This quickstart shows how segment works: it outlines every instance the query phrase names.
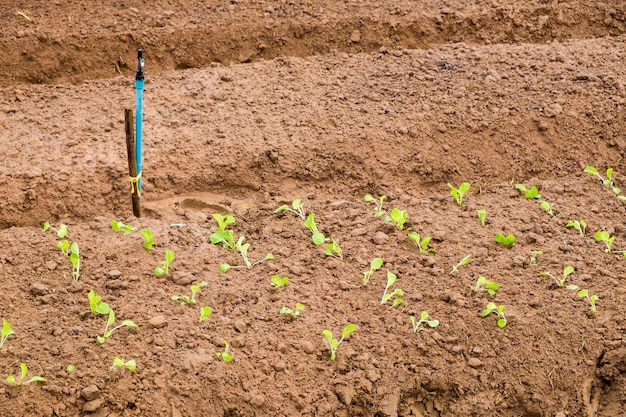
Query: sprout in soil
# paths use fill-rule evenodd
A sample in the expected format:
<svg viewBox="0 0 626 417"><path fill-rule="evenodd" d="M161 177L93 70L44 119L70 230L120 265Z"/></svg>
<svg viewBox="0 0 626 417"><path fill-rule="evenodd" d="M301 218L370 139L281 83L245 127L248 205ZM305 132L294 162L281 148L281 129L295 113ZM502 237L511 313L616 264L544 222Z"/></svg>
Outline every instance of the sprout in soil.
<svg viewBox="0 0 626 417"><path fill-rule="evenodd" d="M216 213L212 215L218 224L218 228L219 230L210 235L210 240L212 244L222 244L223 247L229 250L233 251L235 250L234 233L232 230L225 228L229 225L235 223L235 218L231 215L227 215L223 216L220 214Z"/></svg>
<svg viewBox="0 0 626 417"><path fill-rule="evenodd" d="M273 260L275 256L271 253L268 253L264 258L253 263L249 259L248 254L248 250L250 246L250 243L242 243L246 240L244 236L240 236L235 246L236 251L239 252L243 259L245 264L244 266L233 266L229 264L225 263L220 265L220 272L226 272L231 269L235 269L244 268L250 269L255 266L267 260Z"/></svg>
<svg viewBox="0 0 626 417"><path fill-rule="evenodd" d="M524 194L525 198L530 199L537 199L541 198L541 195L538 190L534 185L530 189L526 188L523 184L517 184L516 183L515 188L520 191Z"/></svg>
<svg viewBox="0 0 626 417"><path fill-rule="evenodd" d="M289 280L290 279L286 276L284 277L280 277L279 275L273 275L271 278L271 284L270 284L273 289L278 289L288 284Z"/></svg>
<svg viewBox="0 0 626 417"><path fill-rule="evenodd" d="M119 357L115 357L113 361L113 363L109 370L111 372L119 368L125 368L132 372L136 370L136 362L133 358L133 360L125 361Z"/></svg>
<svg viewBox="0 0 626 417"><path fill-rule="evenodd" d="M129 235L136 231L137 229L131 225L127 224L125 224L121 221L113 220L111 223L111 228L116 231L123 231L125 235Z"/></svg>
<svg viewBox="0 0 626 417"><path fill-rule="evenodd" d="M513 234L509 234L505 236L503 233L497 233L494 237L494 241L506 247L508 247L512 245L515 241L516 240L514 235Z"/></svg>
<svg viewBox="0 0 626 417"><path fill-rule="evenodd" d="M283 306L280 311L279 313L282 315L288 315L292 317L293 318L295 318L300 315L301 312L305 310L305 306L304 305L300 303L296 303L294 310L284 306Z"/></svg>
<svg viewBox="0 0 626 417"><path fill-rule="evenodd" d="M224 339L224 351L222 352L216 352L216 356L225 362L231 362L233 358L229 351L230 349L230 343Z"/></svg>
<svg viewBox="0 0 626 417"><path fill-rule="evenodd" d="M97 336L97 341L101 344L105 343L106 339L110 338L115 331L123 327L136 328L138 327L133 321L129 320L125 320L119 325L109 330L109 327L114 325L116 317L113 309L109 307L108 319L106 323L105 329L102 336Z"/></svg>
<svg viewBox="0 0 626 417"><path fill-rule="evenodd" d="M205 306L200 309L200 315L199 322L207 321L212 313L212 308L209 306Z"/></svg>
<svg viewBox="0 0 626 417"><path fill-rule="evenodd" d="M194 284L190 286L191 296L185 295L175 295L171 297L172 300L181 302L181 305L195 304L197 303L196 296L200 291L202 287L209 285L206 281L202 281L202 282Z"/></svg>
<svg viewBox="0 0 626 417"><path fill-rule="evenodd" d="M150 250L153 248L154 243L154 239L153 232L149 229L142 229L141 232L142 236L144 240L143 244L142 244L145 249Z"/></svg>
<svg viewBox="0 0 626 417"><path fill-rule="evenodd" d="M408 237L413 240L416 244L420 253L435 252L435 249L428 246L432 238L427 236L423 238L422 239L419 233L415 232L410 232L412 233L408 233Z"/></svg>
<svg viewBox="0 0 626 417"><path fill-rule="evenodd" d="M291 207L287 205L285 205L278 207L275 211L274 209L274 213L279 213L284 211L288 211L293 213L300 217L303 220L305 220L304 204L302 203L301 199L296 199L292 201Z"/></svg>
<svg viewBox="0 0 626 417"><path fill-rule="evenodd" d="M379 270L382 266L384 262L382 258L374 258L370 263L370 269L367 271L363 272L364 276L362 281L363 281L364 286L368 284L375 271Z"/></svg>
<svg viewBox="0 0 626 417"><path fill-rule="evenodd" d="M480 209L476 211L477 216L479 219L482 227L483 225L483 228L486 224L487 216L487 211L483 209Z"/></svg>
<svg viewBox="0 0 626 417"><path fill-rule="evenodd" d="M322 332L323 336L325 337L329 344L330 350L330 358L333 362L336 358L336 354L338 347L349 335L357 330L357 326L354 324L349 324L344 327L342 331L342 335L340 339L333 338L333 334L330 330L324 329Z"/></svg>
<svg viewBox="0 0 626 417"><path fill-rule="evenodd" d="M589 295L589 291L587 289L583 289L577 293L578 298L583 298L587 299L590 304L590 310L593 314L597 312L596 303L599 299L599 296L595 294L591 295Z"/></svg>
<svg viewBox="0 0 626 417"><path fill-rule="evenodd" d="M408 210L401 210L397 208L393 208L388 216L386 216L384 220L387 222L391 222L399 230L404 230L404 225L407 219L408 215Z"/></svg>
<svg viewBox="0 0 626 417"><path fill-rule="evenodd" d="M552 278L555 282L558 287L563 287L566 280L568 276L572 274L574 271L574 267L572 266L566 266L563 271L562 277L558 277L553 276L550 272L546 271L540 273L541 276L546 276Z"/></svg>
<svg viewBox="0 0 626 417"><path fill-rule="evenodd" d="M167 275L169 275L169 267L175 258L174 252L170 250L168 250L167 252L166 250L166 255L164 261L162 261L159 267L155 268L154 272L156 276Z"/></svg>
<svg viewBox="0 0 626 417"><path fill-rule="evenodd" d="M581 236L584 236L586 231L587 223L582 219L580 220L576 220L568 221L566 225L567 228L573 228L578 231Z"/></svg>
<svg viewBox="0 0 626 417"><path fill-rule="evenodd" d="M486 307L481 313L482 316L485 317L492 313L497 314L497 323L498 327L503 328L506 326L507 322L506 318L504 314L504 310L505 306L503 305L497 305L493 302L489 302Z"/></svg>
<svg viewBox="0 0 626 417"><path fill-rule="evenodd" d="M318 246L328 241L327 237L323 233L319 231L314 219L315 215L311 212L306 219L304 223L307 228L311 231L312 235L312 240L315 245Z"/></svg>
<svg viewBox="0 0 626 417"><path fill-rule="evenodd" d="M5 319L3 317L3 325L1 330L0 328L0 349L2 348L6 341L8 337L9 336L15 333L12 328L11 324Z"/></svg>
<svg viewBox="0 0 626 417"><path fill-rule="evenodd" d="M468 255L460 261L459 262L459 263L454 266L450 273L451 274L457 273L459 267L465 265L469 262L472 255L470 255L472 254Z"/></svg>
<svg viewBox="0 0 626 417"><path fill-rule="evenodd" d="M450 194L454 199L457 205L461 206L463 202L463 197L469 190L471 186L471 184L467 182L463 182L458 188L455 187L449 183L446 185L448 186L450 190Z"/></svg>
<svg viewBox="0 0 626 417"><path fill-rule="evenodd" d="M364 200L369 202L373 202L375 205L374 211L374 215L377 217L383 216L385 213L382 206L383 205L383 201L386 199L386 195L381 196L377 199L372 196L373 195L368 194L364 196Z"/></svg>
<svg viewBox="0 0 626 417"><path fill-rule="evenodd" d="M428 311L422 311L419 320L413 315L410 316L410 320L412 324L414 333L415 333L424 329L425 328L420 325L425 324L432 328L436 328L439 324L439 320L429 320L429 315Z"/></svg>
<svg viewBox="0 0 626 417"><path fill-rule="evenodd" d="M403 300L399 297L403 296L404 294L403 290L398 288L394 289L392 292L388 293L389 288L396 282L397 278L395 274L388 270L387 273L387 284L381 299L381 304L386 304L391 298L395 296L393 303L393 307L403 304Z"/></svg>
<svg viewBox="0 0 626 417"><path fill-rule="evenodd" d="M35 382L46 382L46 379L40 376L35 376L27 380L25 380L28 373L28 368L26 364L22 363L20 365L20 374L17 378L13 375L7 376L6 380L8 385L15 386L20 386L24 384L29 384Z"/></svg>
<svg viewBox="0 0 626 417"><path fill-rule="evenodd" d="M500 288L500 284L487 280L485 277L481 276L477 279L475 286L471 289L476 292L486 292L490 295L495 295L498 288Z"/></svg>

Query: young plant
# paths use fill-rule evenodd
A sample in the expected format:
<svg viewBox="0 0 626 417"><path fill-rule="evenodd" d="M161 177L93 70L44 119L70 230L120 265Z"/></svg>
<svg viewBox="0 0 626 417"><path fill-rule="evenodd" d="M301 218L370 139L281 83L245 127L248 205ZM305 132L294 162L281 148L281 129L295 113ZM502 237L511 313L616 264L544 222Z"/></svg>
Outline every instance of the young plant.
<svg viewBox="0 0 626 417"><path fill-rule="evenodd" d="M469 190L471 186L471 184L467 182L463 182L459 187L460 188L457 188L453 186L449 183L447 183L447 185L450 189L450 194L454 199L457 205L461 206L463 201L463 197Z"/></svg>
<svg viewBox="0 0 626 417"><path fill-rule="evenodd" d="M75 242L73 242L70 247L71 255L70 253L70 258L72 265L72 274L74 281L78 281L80 276L80 257L78 244Z"/></svg>
<svg viewBox="0 0 626 417"><path fill-rule="evenodd" d="M230 349L230 343L228 342L224 339L224 351L222 352L216 352L216 356L221 359L225 362L231 362L233 358L229 351Z"/></svg>
<svg viewBox="0 0 626 417"><path fill-rule="evenodd" d="M131 225L125 224L121 221L113 220L111 223L111 228L116 231L123 231L125 235L129 235L136 231L137 229Z"/></svg>
<svg viewBox="0 0 626 417"><path fill-rule="evenodd" d="M484 291L493 296L496 294L496 290L500 288L500 284L487 280L485 277L481 276L477 280L475 286L471 289L476 292L480 292Z"/></svg>
<svg viewBox="0 0 626 417"><path fill-rule="evenodd" d="M106 339L110 338L115 331L123 327L136 328L138 327L133 321L129 320L125 320L119 325L109 330L109 327L114 325L116 318L114 310L111 308L109 308L108 317L106 324L105 329L102 336L96 336L97 341L101 344L105 343Z"/></svg>
<svg viewBox="0 0 626 417"><path fill-rule="evenodd" d="M240 237L235 245L236 252L239 252L243 259L245 264L244 266L233 266L229 264L225 263L220 265L220 272L226 272L231 269L245 268L250 269L255 266L267 260L273 260L275 256L271 253L268 253L264 258L253 263L249 259L248 254L248 250L250 246L250 243L243 243L245 239L244 235Z"/></svg>
<svg viewBox="0 0 626 417"><path fill-rule="evenodd" d="M207 281L202 281L202 282L194 284L190 286L191 296L185 295L175 295L171 297L172 300L181 302L181 305L196 304L197 302L195 296L200 292L201 288L208 285Z"/></svg>
<svg viewBox="0 0 626 417"><path fill-rule="evenodd" d="M175 258L174 252L170 250L168 250L167 252L166 250L166 255L164 261L161 262L160 266L155 268L154 272L156 276L167 275L169 275L169 267Z"/></svg>
<svg viewBox="0 0 626 417"><path fill-rule="evenodd" d="M69 256L70 254L70 248L71 246L69 240L65 239L57 242L57 248L61 250L62 254L65 256Z"/></svg>
<svg viewBox="0 0 626 417"><path fill-rule="evenodd" d="M3 318L3 325L1 330L0 328L0 350L4 344L9 336L15 333L12 329L11 325L7 320Z"/></svg>
<svg viewBox="0 0 626 417"><path fill-rule="evenodd" d="M591 166L587 166L584 170L584 172L595 176L602 182L602 184L608 187L613 187L613 183L612 178L613 174L613 170L612 168L608 168L606 172L607 177L606 179L600 175L598 171L595 167Z"/></svg>
<svg viewBox="0 0 626 417"><path fill-rule="evenodd" d="M410 316L410 320L413 327L414 333L421 331L425 328L420 326L423 324L427 324L430 328L436 328L439 324L439 320L429 320L429 313L426 311L422 311L419 320L413 315Z"/></svg>
<svg viewBox="0 0 626 417"><path fill-rule="evenodd" d="M596 241L600 242L601 240L605 245L606 246L605 251L607 253L611 253L612 249L612 244L614 243L615 237L616 236L612 236L606 231L601 230L603 231L600 231L596 232L595 237Z"/></svg>
<svg viewBox="0 0 626 417"><path fill-rule="evenodd" d="M379 270L382 266L384 262L382 258L374 258L370 263L370 268L368 271L364 271L363 273L364 275L362 280L364 285L368 284L375 271Z"/></svg>
<svg viewBox="0 0 626 417"><path fill-rule="evenodd" d="M93 314L98 314L105 315L109 314L110 306L106 303L101 301L102 297L98 295L91 289L88 294L88 298L90 306L90 309Z"/></svg>
<svg viewBox="0 0 626 417"><path fill-rule="evenodd" d="M29 384L35 382L46 382L46 379L40 376L35 376L29 379L30 380L25 380L28 373L28 368L26 364L22 363L20 365L20 374L17 378L13 375L9 375L6 380L8 385L15 386L20 386L24 384Z"/></svg>
<svg viewBox="0 0 626 417"><path fill-rule="evenodd" d="M235 223L235 218L230 215L221 216L223 215L216 213L212 215L218 224L218 228L219 230L210 235L210 240L212 244L222 244L223 247L229 250L233 251L235 250L234 233L232 230L225 228L229 225Z"/></svg>
<svg viewBox="0 0 626 417"><path fill-rule="evenodd" d="M385 217L385 222L390 222L395 225L398 230L404 230L404 224L408 216L408 210L401 210L397 208L393 208L388 216Z"/></svg>
<svg viewBox="0 0 626 417"><path fill-rule="evenodd" d="M587 223L582 219L580 220L576 220L568 221L566 225L567 228L573 228L578 231L581 236L584 236L586 231Z"/></svg>
<svg viewBox="0 0 626 417"><path fill-rule="evenodd" d="M209 319L211 314L212 314L212 308L209 306L205 306L200 309L200 316L199 321L200 323Z"/></svg>
<svg viewBox="0 0 626 417"><path fill-rule="evenodd" d="M383 202L386 198L385 194L377 199L375 199L372 195L368 194L367 193L364 197L364 200L368 202L373 202L375 205L374 211L374 215L377 217L383 216L385 213L382 206Z"/></svg>
<svg viewBox="0 0 626 417"><path fill-rule="evenodd" d="M589 291L587 289L583 289L576 294L580 298L586 298L590 304L591 305L590 310L591 312L595 313L597 312L596 303L599 299L599 296L595 294L593 295L589 295Z"/></svg>
<svg viewBox="0 0 626 417"><path fill-rule="evenodd" d="M422 239L419 233L415 232L410 232L412 233L408 233L408 237L413 240L416 244L418 248L420 253L435 252L435 249L428 246L431 240L431 237L425 237Z"/></svg>
<svg viewBox="0 0 626 417"><path fill-rule="evenodd" d="M486 307L481 313L482 316L485 317L492 313L496 314L498 319L497 322L498 327L503 328L507 325L507 320L504 314L504 310L505 306L503 305L497 305L493 302L489 302Z"/></svg>
<svg viewBox="0 0 626 417"><path fill-rule="evenodd" d="M393 307L403 304L403 300L399 297L403 296L404 294L403 290L397 288L393 290L393 292L388 293L389 288L396 282L397 278L395 274L388 270L387 273L387 284L381 299L381 304L386 304L391 298L395 296L393 303Z"/></svg>
<svg viewBox="0 0 626 417"><path fill-rule="evenodd" d="M288 211L293 213L300 217L303 220L305 220L304 204L302 203L301 199L296 199L292 201L291 207L287 206L289 205L285 205L278 207L275 211L274 209L274 213L279 213L284 211Z"/></svg>
<svg viewBox="0 0 626 417"><path fill-rule="evenodd" d="M284 277L280 277L279 275L273 275L271 278L271 285L273 289L278 289L288 284L289 280L290 279L286 276Z"/></svg>
<svg viewBox="0 0 626 417"><path fill-rule="evenodd" d="M537 260L538 256L543 254L543 251L537 250L536 251L532 251L528 265L530 266L534 266L538 265L538 261Z"/></svg>
<svg viewBox="0 0 626 417"><path fill-rule="evenodd" d="M453 267L450 273L451 274L457 273L458 272L458 268L469 263L470 259L472 255L470 255L472 254L468 255L460 261L459 262L459 263L454 266Z"/></svg>
<svg viewBox="0 0 626 417"><path fill-rule="evenodd" d="M357 326L354 324L348 324L343 328L341 337L339 340L334 338L332 332L326 329L322 331L323 336L325 337L329 344L330 350L330 358L333 362L336 358L336 354L338 347L349 335L357 330Z"/></svg>
<svg viewBox="0 0 626 417"><path fill-rule="evenodd" d="M145 249L150 250L153 248L154 242L154 238L153 233L151 229L141 229L141 233L144 240L143 244L142 244Z"/></svg>
<svg viewBox="0 0 626 417"><path fill-rule="evenodd" d="M562 287L563 287L566 280L568 276L572 274L574 271L574 267L572 266L566 266L563 271L562 277L556 278L558 277L553 276L550 272L546 271L540 273L541 276L546 276L552 278L555 282L557 286Z"/></svg>
<svg viewBox="0 0 626 417"><path fill-rule="evenodd" d="M495 242L500 244L506 247L508 247L514 243L516 239L514 235L512 234L505 235L501 233L497 233L494 237Z"/></svg>
<svg viewBox="0 0 626 417"><path fill-rule="evenodd" d="M43 232L45 232L49 229L50 229L56 232L58 239L62 239L66 237L68 233L67 225L63 224L60 224L58 229L52 227L48 221L46 221L43 226Z"/></svg>
<svg viewBox="0 0 626 417"><path fill-rule="evenodd" d="M331 242L326 244L326 248L324 254L328 256L334 257L338 259L343 260L343 254L341 249L338 243L331 236L330 241Z"/></svg>
<svg viewBox="0 0 626 417"><path fill-rule="evenodd" d="M554 216L554 213L553 208L554 204L552 204L542 200L543 201L539 201L539 206L549 214L547 215Z"/></svg>
<svg viewBox="0 0 626 417"><path fill-rule="evenodd" d="M487 211L483 209L480 209L476 211L477 216L480 221L482 227L483 225L483 228L486 224L487 216Z"/></svg>
<svg viewBox="0 0 626 417"><path fill-rule="evenodd" d="M312 235L312 240L315 245L318 246L328 241L327 237L323 233L319 231L314 219L314 214L310 213L306 219L304 223L307 228L311 231Z"/></svg>
<svg viewBox="0 0 626 417"><path fill-rule="evenodd" d="M75 366L72 364L68 364L65 370L66 370L67 373L70 374L75 371Z"/></svg>
<svg viewBox="0 0 626 417"><path fill-rule="evenodd" d="M526 199L537 199L541 198L541 195L538 190L534 185L530 189L526 188L523 184L517 184L516 183L515 188L523 193Z"/></svg>
<svg viewBox="0 0 626 417"><path fill-rule="evenodd" d="M132 372L136 371L136 362L133 358L133 360L125 361L119 357L115 357L112 365L109 369L110 373L111 372L119 368L125 368Z"/></svg>
<svg viewBox="0 0 626 417"><path fill-rule="evenodd" d="M301 312L305 310L305 306L304 305L300 303L296 303L295 307L293 310L287 307L283 306L280 311L279 313L282 315L288 315L292 317L293 318L295 318L300 315Z"/></svg>

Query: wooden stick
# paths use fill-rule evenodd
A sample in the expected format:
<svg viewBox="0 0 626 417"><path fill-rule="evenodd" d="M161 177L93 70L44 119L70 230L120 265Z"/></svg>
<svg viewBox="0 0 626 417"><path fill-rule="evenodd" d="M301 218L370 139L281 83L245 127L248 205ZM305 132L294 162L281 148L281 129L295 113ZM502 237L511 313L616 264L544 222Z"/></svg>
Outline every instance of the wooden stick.
<svg viewBox="0 0 626 417"><path fill-rule="evenodd" d="M138 177L135 145L133 109L125 109L125 125L126 141L129 169L129 173L131 180L132 194L131 194L133 213L136 217L141 218L141 213L140 196L137 182L132 182Z"/></svg>

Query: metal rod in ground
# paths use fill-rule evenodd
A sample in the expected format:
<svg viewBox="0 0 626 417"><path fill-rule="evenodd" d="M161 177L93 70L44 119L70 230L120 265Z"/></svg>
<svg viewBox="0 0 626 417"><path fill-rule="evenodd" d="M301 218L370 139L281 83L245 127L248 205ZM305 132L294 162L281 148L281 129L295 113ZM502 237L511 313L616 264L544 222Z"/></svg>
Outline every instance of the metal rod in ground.
<svg viewBox="0 0 626 417"><path fill-rule="evenodd" d="M136 144L135 142L137 165L138 173L142 174L142 131L143 99L144 77L143 69L144 65L143 51L139 48L138 53L138 67L135 78L136 100L136 123L135 136ZM142 185L141 174L138 180L139 195L141 196Z"/></svg>
<svg viewBox="0 0 626 417"><path fill-rule="evenodd" d="M125 109L125 124L126 142L128 158L130 180L131 184L131 197L133 212L136 217L141 217L141 206L140 191L138 183L139 178L137 178L138 172L135 144L134 125L134 118L132 109Z"/></svg>

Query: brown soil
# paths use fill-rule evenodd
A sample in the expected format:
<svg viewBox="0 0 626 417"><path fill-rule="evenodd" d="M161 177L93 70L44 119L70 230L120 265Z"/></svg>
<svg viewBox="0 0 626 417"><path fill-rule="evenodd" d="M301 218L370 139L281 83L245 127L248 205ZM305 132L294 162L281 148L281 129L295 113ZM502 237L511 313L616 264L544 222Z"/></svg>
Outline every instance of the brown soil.
<svg viewBox="0 0 626 417"><path fill-rule="evenodd" d="M22 362L48 382L17 387L0 384L0 416L585 416L621 416L626 405L625 276L626 208L611 189L582 170L589 165L615 169L615 186L625 186L624 135L626 8L621 2L479 1L112 1L2 2L0 6L0 142L0 284L2 288L0 315L15 329L0 350L0 378L17 373ZM133 77L137 47L146 49L144 131L143 218L132 217L124 135L123 110L134 105ZM248 269L219 272L220 263L242 264L241 257L209 241L216 228L212 213L235 215L234 235L247 237L253 262L272 251L276 258ZM420 253L407 234L374 215L374 205L362 199L367 194L387 196L383 209L408 209L407 227L431 238L435 253ZM300 197L323 233L340 243L344 260L326 256L298 216L273 210ZM134 320L138 329L120 328L101 346L95 337L103 332L107 317L90 313L87 293L92 289L116 311L117 321ZM70 241L79 243L82 271L78 282L73 282L71 263L56 247L57 236L40 228L45 221L68 224ZM596 313L590 312L589 303L539 273L547 271L558 277L569 264L576 269L566 280L599 296ZM397 274L405 303L398 307L381 304L387 270ZM127 236L110 228L114 219L154 231L156 247L145 251L139 231ZM322 329L338 334L348 322L359 326L340 346L333 362ZM538 187L544 200L553 204L554 217L514 188L519 183ZM426 310L440 325L414 333L408 317ZM201 280L207 282L191 307L170 299ZM505 306L507 326L499 329L495 315L479 314L490 300ZM480 275L502 285L495 296L471 290ZM446 184L472 183L461 207L455 204ZM176 254L169 276L155 277L154 271L169 249ZM366 287L360 280L375 256L386 261ZM116 356L137 361L137 371L108 370ZM593 236L601 229L616 237L611 254ZM515 234L517 240L509 249L493 242L495 233ZM306 308L294 321L278 312L299 302ZM269 283L272 275L289 276L288 286L274 291ZM589 224L584 237L565 224L582 218ZM226 339L234 360L228 364L217 357ZM198 323L200 306L213 307L208 321ZM489 221L483 228L476 216L476 209L486 209ZM451 275L452 266L471 253L471 261ZM532 251L542 251L535 266L529 263Z"/></svg>

